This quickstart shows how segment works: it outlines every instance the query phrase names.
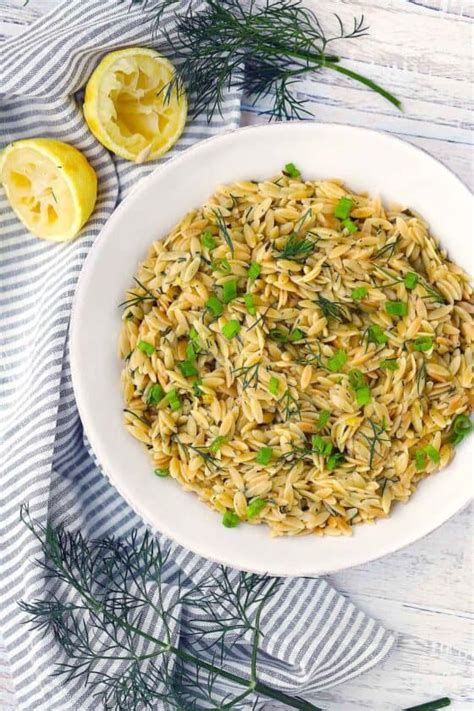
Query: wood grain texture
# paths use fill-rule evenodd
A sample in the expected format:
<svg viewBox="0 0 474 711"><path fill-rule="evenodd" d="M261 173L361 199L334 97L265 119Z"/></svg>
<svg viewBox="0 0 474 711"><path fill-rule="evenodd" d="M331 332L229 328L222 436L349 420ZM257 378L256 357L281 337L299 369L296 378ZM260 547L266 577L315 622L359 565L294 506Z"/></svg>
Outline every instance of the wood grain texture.
<svg viewBox="0 0 474 711"><path fill-rule="evenodd" d="M337 47L347 66L366 74L383 85L403 101L404 112L400 112L365 88L328 71L316 78L302 82L300 89L318 120L367 126L393 133L426 150L446 164L470 187L474 184L472 141L473 90L471 85L474 36L474 4L472 0L319 0L314 6L321 18L331 26L334 11L350 22L354 14L364 13L370 26L370 35L357 41L343 42ZM377 668L320 696L320 705L329 711L395 711L445 695L453 698L453 711L472 711L474 707L473 672L474 629L473 566L473 507L469 507L423 540L384 559L330 576L330 582L362 608L398 634L398 645L391 655ZM57 4L57 0L32 0L23 8L24 0L0 0L0 37L12 36L39 13L45 12ZM9 681L2 666L0 672L0 709L13 709L8 702ZM245 100L243 123L265 123L247 96Z"/></svg>

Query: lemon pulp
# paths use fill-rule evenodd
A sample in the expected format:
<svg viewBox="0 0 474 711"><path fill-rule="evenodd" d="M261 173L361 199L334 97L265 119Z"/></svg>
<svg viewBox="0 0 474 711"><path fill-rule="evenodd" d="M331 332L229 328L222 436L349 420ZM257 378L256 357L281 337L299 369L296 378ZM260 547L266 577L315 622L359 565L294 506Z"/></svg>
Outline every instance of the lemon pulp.
<svg viewBox="0 0 474 711"><path fill-rule="evenodd" d="M166 87L175 74L174 66L155 50L143 48L130 48L109 53L103 58L90 77L85 93L84 114L90 130L101 143L114 153L129 160L140 162L156 158L171 148L183 131L187 114L186 96L174 90L167 96Z"/></svg>
<svg viewBox="0 0 474 711"><path fill-rule="evenodd" d="M15 213L29 231L41 238L56 241L66 241L75 237L89 217L93 210L97 194L97 178L95 172L86 159L76 148L60 141L44 138L34 138L15 142L6 147L0 158L0 179L5 189L7 197Z"/></svg>

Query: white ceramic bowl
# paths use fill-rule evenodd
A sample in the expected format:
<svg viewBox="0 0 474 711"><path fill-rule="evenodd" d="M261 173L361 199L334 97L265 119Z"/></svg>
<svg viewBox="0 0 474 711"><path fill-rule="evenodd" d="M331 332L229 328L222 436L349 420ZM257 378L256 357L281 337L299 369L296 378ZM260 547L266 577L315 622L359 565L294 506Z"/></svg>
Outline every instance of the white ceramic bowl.
<svg viewBox="0 0 474 711"><path fill-rule="evenodd" d="M304 537L270 538L267 527L242 525L235 529L223 528L220 516L170 479L157 479L145 448L125 431L122 421L122 399L119 377L122 365L117 356L117 342L120 326L120 304L140 260L145 257L151 240L162 238L189 209L201 205L219 184L240 179L260 179L277 173L287 162L294 162L308 179L340 177L356 190L381 194L382 198L408 204L423 215L452 257L468 271L473 272L471 194L455 175L423 151L389 135L354 127L306 122L295 122L245 128L203 141L172 160L142 181L111 217L94 246L80 276L73 309L71 347L74 390L84 427L105 474L138 514L154 528L206 558L246 570L277 575L311 575L339 570L378 558L411 543L438 527L468 502L471 496L472 440L462 444L450 466L422 483L407 505L396 505L390 518L373 525L357 526L352 538Z"/></svg>

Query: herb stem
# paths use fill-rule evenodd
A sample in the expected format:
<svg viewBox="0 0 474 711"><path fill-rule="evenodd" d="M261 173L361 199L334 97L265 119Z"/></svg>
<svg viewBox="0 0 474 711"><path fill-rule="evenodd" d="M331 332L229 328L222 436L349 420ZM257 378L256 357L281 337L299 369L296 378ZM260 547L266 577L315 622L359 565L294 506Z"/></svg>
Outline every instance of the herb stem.
<svg viewBox="0 0 474 711"><path fill-rule="evenodd" d="M402 111L401 102L389 92L372 80L360 74L340 65L330 62L325 61L322 65L347 76L363 84L382 96L400 110Z"/></svg>

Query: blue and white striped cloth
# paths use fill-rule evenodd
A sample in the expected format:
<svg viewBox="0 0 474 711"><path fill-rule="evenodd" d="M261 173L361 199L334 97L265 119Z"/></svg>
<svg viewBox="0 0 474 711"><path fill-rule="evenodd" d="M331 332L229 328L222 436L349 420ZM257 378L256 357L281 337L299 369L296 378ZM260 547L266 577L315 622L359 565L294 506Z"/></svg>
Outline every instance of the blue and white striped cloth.
<svg viewBox="0 0 474 711"><path fill-rule="evenodd" d="M93 241L118 202L153 165L136 165L113 158L91 135L84 122L77 94L102 56L114 48L137 45L160 47L160 39L152 34L155 1L140 4L117 0L65 0L54 11L32 23L22 35L0 43L0 149L14 139L47 135L71 143L84 152L98 173L100 192L96 210L81 236L71 244L53 244L41 241L26 233L0 192L0 630L15 694L13 708L35 711L96 710L98 706L77 680L66 684L50 676L54 662L64 661L63 653L51 637L30 630L17 602L47 596L51 589L32 562L38 554L38 545L19 519L20 504L29 502L31 513L38 520L66 521L69 527L81 529L85 536L125 535L134 527L144 530L142 523L101 473L86 442L73 397L68 350L68 328L72 299L79 273ZM342 682L370 668L385 656L394 643L394 637L320 579L287 579L264 621L263 658L259 677L264 682L317 703L317 692ZM223 114L208 125L202 116L190 123L172 154L213 133L234 128L239 124L239 95L228 95ZM209 573L213 565L166 541L174 547L173 560L190 578ZM175 16L166 13L161 21L171 27ZM232 663L237 670L241 663L237 655Z"/></svg>

